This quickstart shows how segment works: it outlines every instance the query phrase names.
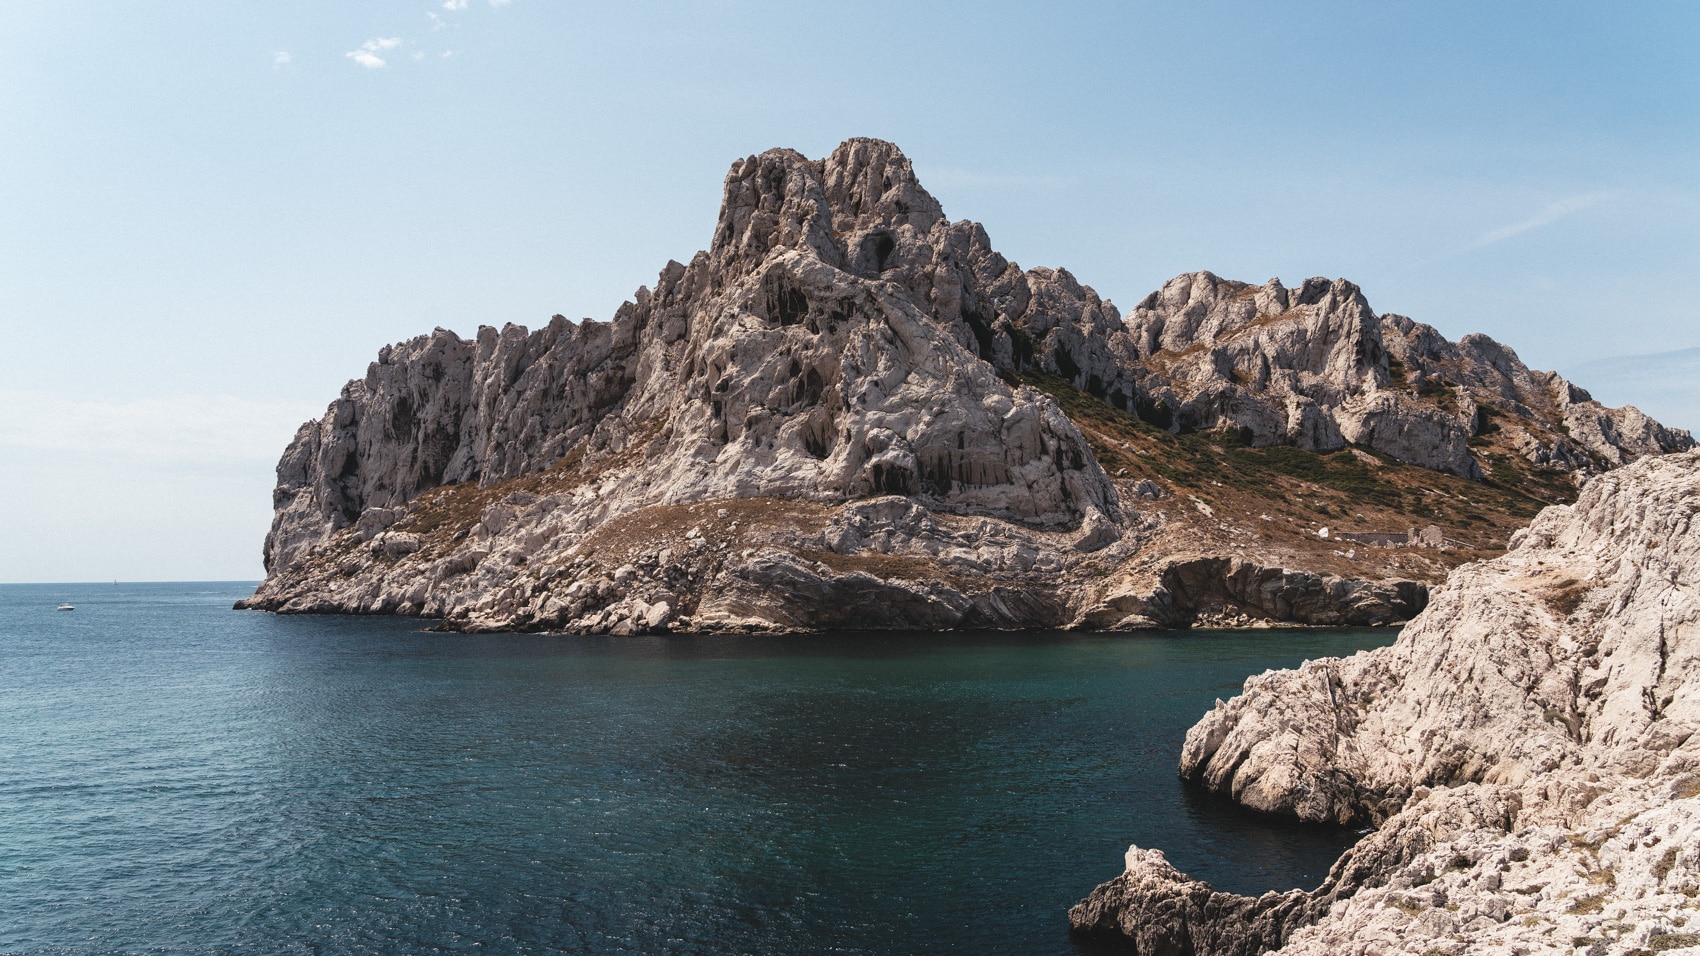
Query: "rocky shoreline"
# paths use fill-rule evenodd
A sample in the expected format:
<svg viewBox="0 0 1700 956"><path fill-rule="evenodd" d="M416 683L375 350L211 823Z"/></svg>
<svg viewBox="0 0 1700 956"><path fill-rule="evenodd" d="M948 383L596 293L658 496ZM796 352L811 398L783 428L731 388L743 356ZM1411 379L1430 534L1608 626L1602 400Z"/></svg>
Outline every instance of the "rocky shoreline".
<svg viewBox="0 0 1700 956"><path fill-rule="evenodd" d="M579 550L556 563L527 560L524 552L485 549L475 562L456 551L439 558L407 538L399 555L396 534L357 528L347 534L344 562L316 561L272 578L238 607L293 613L399 614L440 619L445 629L563 631L620 634L671 632L793 632L851 627L935 630L957 628L1110 630L1291 625L1380 626L1406 621L1426 603L1427 589L1416 581L1366 582L1218 557L1167 558L1148 568L1127 559L1134 543L1121 541L1088 555L1071 544L1072 532L1048 533L932 514L905 498L880 498L832 509L758 500L713 501L641 512L585 538ZM517 540L549 533L525 531L532 514L511 518ZM826 525L823 533L800 535L810 519ZM462 591L484 596L474 603L461 597ZM868 549L870 539L891 550Z"/></svg>
<svg viewBox="0 0 1700 956"><path fill-rule="evenodd" d="M1132 952L1212 954L1537 953L1631 954L1700 948L1700 457L1692 453L1647 459L1591 482L1575 505L1545 510L1504 557L1460 569L1391 647L1250 678L1242 695L1219 705L1187 734L1181 773L1251 808L1298 819L1373 824L1377 829L1339 860L1321 888L1253 898L1221 893L1174 870L1159 851L1130 847L1123 875L1101 886L1069 913L1076 932L1124 941Z"/></svg>
<svg viewBox="0 0 1700 956"><path fill-rule="evenodd" d="M1070 914L1075 929L1155 954L1639 952L1691 945L1700 886L1700 695L1696 695L1700 482L1693 438L1629 408L1611 409L1483 335L1450 342L1431 326L1374 310L1346 279L1252 285L1201 272L1177 276L1125 314L1063 269L1023 268L997 254L979 223L949 220L893 144L854 138L820 161L781 148L733 163L710 248L667 267L609 320L482 328L469 340L444 329L386 348L317 420L304 424L280 460L264 582L239 607L287 613L396 614L436 619L442 629L606 634L980 628L1094 629L1410 624L1392 648L1256 677L1188 734L1182 774L1253 809L1305 819L1378 825L1316 889L1250 898L1215 892L1144 849Z"/></svg>

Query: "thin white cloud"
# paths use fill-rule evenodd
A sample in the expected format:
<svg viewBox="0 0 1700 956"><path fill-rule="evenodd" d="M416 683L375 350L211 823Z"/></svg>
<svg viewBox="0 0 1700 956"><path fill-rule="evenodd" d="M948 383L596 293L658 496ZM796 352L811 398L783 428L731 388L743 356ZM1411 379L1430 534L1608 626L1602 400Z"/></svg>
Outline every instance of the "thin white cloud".
<svg viewBox="0 0 1700 956"><path fill-rule="evenodd" d="M415 61L420 61L424 59L426 55L423 51L415 51L411 54L411 58Z"/></svg>
<svg viewBox="0 0 1700 956"><path fill-rule="evenodd" d="M291 54L287 51L277 51L273 53L273 64L274 68L279 68L291 64Z"/></svg>
<svg viewBox="0 0 1700 956"><path fill-rule="evenodd" d="M445 59L450 58L454 56L456 51L450 50L445 50L440 53L439 56Z"/></svg>
<svg viewBox="0 0 1700 956"><path fill-rule="evenodd" d="M451 11L462 11L468 8L469 0L446 0L442 5L443 9Z"/></svg>
<svg viewBox="0 0 1700 956"><path fill-rule="evenodd" d="M1457 245L1411 263L1408 267L1414 270L1423 270L1442 262L1470 254L1485 247L1507 241L1517 236L1549 226L1590 208L1621 199L1624 195L1624 190L1606 190L1569 197L1553 202L1534 216L1484 232L1475 240Z"/></svg>
<svg viewBox="0 0 1700 956"><path fill-rule="evenodd" d="M1554 202L1533 217L1486 232L1471 245L1472 249L1494 244L1552 224L1608 199L1612 194L1605 191L1574 196Z"/></svg>
<svg viewBox="0 0 1700 956"><path fill-rule="evenodd" d="M348 52L344 55L366 69L377 69L386 66L386 60L377 54L393 49L401 45L402 41L398 36L387 38L374 38L363 43L359 49Z"/></svg>

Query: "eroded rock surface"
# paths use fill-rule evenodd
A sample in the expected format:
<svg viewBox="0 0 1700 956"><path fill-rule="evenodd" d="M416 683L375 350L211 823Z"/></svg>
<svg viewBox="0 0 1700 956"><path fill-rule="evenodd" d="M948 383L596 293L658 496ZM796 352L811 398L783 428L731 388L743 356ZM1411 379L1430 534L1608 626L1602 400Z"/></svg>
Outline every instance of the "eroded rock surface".
<svg viewBox="0 0 1700 956"><path fill-rule="evenodd" d="M1023 269L999 255L978 223L949 221L892 144L855 138L821 161L775 149L732 165L710 249L666 268L606 323L555 318L542 329L482 327L471 340L443 330L386 348L317 421L305 424L280 460L263 585L243 606L293 612L395 613L442 617L447 627L606 630L833 627L846 618L880 626L1139 627L1218 623L1386 623L1407 619L1452 559L1401 561L1319 545L1306 516L1264 514L1254 536L1245 503L1225 502L1207 462L1186 474L1154 467L1125 438L1212 429L1243 444L1331 452L1355 443L1379 474L1406 462L1470 477L1505 469L1477 456L1507 455L1556 475L1597 471L1689 440L1629 410L1604 411L1567 383L1531 372L1491 341L1448 343L1425 326L1374 314L1351 284L1311 280L1292 293L1275 283L1256 289L1203 274L1173 280L1127 318L1063 269ZM1311 496L1313 508L1403 522L1451 506L1459 521L1486 522L1475 494L1393 487L1366 516L1349 483ZM1058 400L1082 400L1121 418L1087 433ZM1244 481L1279 504L1307 473L1288 464L1280 488ZM1492 525L1464 550L1499 547L1509 525ZM1114 452L1132 464L1108 475L1100 456Z"/></svg>
<svg viewBox="0 0 1700 956"><path fill-rule="evenodd" d="M1516 453L1530 462L1588 473L1605 470L1642 456L1692 448L1688 433L1659 426L1633 408L1607 409L1555 374L1531 371L1506 347L1479 333L1450 343L1433 328L1396 314L1375 315L1358 286L1344 280L1310 279L1290 291L1277 279L1255 287L1204 272L1178 276L1142 301L1127 318L1125 337L1113 336L1122 354L1138 357L1135 394L1143 407L1190 429L1240 428L1254 445L1285 444L1323 453L1350 446L1372 449L1413 464L1470 477L1481 476L1487 450Z"/></svg>
<svg viewBox="0 0 1700 956"><path fill-rule="evenodd" d="M1575 504L1545 510L1503 558L1460 568L1391 647L1250 678L1242 695L1218 706L1187 734L1181 773L1254 808L1303 819L1377 823L1379 828L1337 863L1323 888L1253 899L1215 892L1173 871L1156 853L1130 850L1125 875L1101 887L1070 914L1076 928L1131 938L1142 952L1250 953L1276 948L1282 953L1633 953L1700 945L1700 453L1648 458L1590 481ZM1143 943L1155 921L1191 949Z"/></svg>

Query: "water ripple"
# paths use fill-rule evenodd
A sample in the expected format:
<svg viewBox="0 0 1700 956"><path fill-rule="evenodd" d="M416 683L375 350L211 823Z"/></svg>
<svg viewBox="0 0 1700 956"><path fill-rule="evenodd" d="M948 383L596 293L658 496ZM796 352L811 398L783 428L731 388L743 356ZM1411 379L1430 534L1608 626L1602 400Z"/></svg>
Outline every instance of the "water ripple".
<svg viewBox="0 0 1700 956"><path fill-rule="evenodd" d="M1178 865L1226 887L1252 892L1318 882L1350 834L1274 824L1182 788L1173 771L1185 727L1250 673L1386 642L1390 634L1313 631L1171 637L1060 635L842 635L791 639L575 638L427 634L405 620L276 617L227 610L246 589L226 585L0 586L0 953L219 953L1071 953L1065 909L1115 870L1127 841L1163 846Z"/></svg>

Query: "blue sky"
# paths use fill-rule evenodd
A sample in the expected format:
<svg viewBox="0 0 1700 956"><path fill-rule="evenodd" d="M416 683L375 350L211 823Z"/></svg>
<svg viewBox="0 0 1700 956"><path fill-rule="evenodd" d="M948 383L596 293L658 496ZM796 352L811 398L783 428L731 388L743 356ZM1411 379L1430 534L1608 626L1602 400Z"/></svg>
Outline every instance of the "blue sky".
<svg viewBox="0 0 1700 956"><path fill-rule="evenodd" d="M1700 268L1700 7L1690 3L785 3L571 4L556 0L182 3L14 0L0 17L0 331L6 344L0 394L0 581L257 577L276 455L384 345L443 325L468 335L480 324L539 324L555 313L605 318L670 258L684 260L709 241L725 170L733 159L783 144L817 157L853 134L895 140L952 217L984 221L997 247L1023 265L1061 265L1126 307L1176 273L1202 268L1249 281L1343 275L1362 285L1373 306L1434 324L1451 337L1486 331L1540 368L1595 369L1606 381L1577 380L1609 400L1658 406L1672 424L1700 428L1696 400L1597 360L1700 347L1692 287Z"/></svg>

